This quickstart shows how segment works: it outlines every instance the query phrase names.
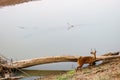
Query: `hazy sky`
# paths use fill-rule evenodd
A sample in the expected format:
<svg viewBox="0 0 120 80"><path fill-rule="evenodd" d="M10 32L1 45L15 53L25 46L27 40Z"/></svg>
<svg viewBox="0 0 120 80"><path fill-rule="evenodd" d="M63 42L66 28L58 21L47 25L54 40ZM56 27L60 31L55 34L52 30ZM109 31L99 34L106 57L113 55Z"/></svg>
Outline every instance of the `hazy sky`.
<svg viewBox="0 0 120 80"><path fill-rule="evenodd" d="M89 55L90 49L92 48L96 48L98 56L99 55L108 52L120 51L120 0L44 0L40 1L35 1L27 3L11 6L0 8L0 52L6 56L11 58L18 59L23 59L37 57L45 56L62 55ZM74 27L68 30L68 28L71 26L67 24L75 25L74 26Z"/></svg>

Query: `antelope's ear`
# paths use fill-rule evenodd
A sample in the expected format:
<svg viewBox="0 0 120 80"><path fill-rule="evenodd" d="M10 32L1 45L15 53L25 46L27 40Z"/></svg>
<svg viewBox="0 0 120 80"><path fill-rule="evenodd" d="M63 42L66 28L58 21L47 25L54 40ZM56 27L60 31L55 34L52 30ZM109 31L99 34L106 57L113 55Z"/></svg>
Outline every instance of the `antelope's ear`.
<svg viewBox="0 0 120 80"><path fill-rule="evenodd" d="M94 52L96 52L96 49L94 47Z"/></svg>
<svg viewBox="0 0 120 80"><path fill-rule="evenodd" d="M91 47L91 51L92 53L92 49Z"/></svg>

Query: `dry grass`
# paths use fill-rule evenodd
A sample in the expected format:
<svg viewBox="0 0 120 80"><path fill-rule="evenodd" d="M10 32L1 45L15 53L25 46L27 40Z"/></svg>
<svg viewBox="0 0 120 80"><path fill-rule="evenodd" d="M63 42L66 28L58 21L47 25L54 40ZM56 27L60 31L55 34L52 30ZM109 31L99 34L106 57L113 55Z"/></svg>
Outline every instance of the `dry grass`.
<svg viewBox="0 0 120 80"><path fill-rule="evenodd" d="M96 66L91 69L86 69L88 68L85 69L81 72L75 73L78 74L74 76L72 80L120 80L120 59L115 59L111 60L108 62L107 63ZM80 79L83 78L85 79Z"/></svg>

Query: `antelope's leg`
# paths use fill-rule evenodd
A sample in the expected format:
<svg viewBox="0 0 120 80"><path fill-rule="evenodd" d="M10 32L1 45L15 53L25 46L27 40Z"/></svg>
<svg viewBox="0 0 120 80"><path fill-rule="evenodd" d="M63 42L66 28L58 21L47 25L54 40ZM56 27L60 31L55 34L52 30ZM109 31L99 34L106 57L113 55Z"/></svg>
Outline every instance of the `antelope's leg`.
<svg viewBox="0 0 120 80"><path fill-rule="evenodd" d="M81 67L84 65L82 64L76 68L76 73L79 69L81 72Z"/></svg>

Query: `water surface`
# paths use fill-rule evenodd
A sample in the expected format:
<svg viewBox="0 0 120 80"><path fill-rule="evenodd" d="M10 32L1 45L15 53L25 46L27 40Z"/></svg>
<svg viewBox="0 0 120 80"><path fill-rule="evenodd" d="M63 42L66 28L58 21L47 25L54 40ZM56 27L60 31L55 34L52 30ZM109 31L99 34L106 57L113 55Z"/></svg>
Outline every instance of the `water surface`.
<svg viewBox="0 0 120 80"><path fill-rule="evenodd" d="M13 60L17 60L33 58L38 57L48 56L65 55L89 55L91 48L96 48L97 52L97 56L108 52L120 51L120 22L119 24L120 18L120 1L118 0L43 0L41 1L35 1L27 3L25 3L13 6L4 7L0 8L0 52L4 55L9 58L13 58ZM61 69L59 70L73 69L76 67L76 63L57 63L53 64L47 64L30 68L31 69L52 70Z"/></svg>
<svg viewBox="0 0 120 80"><path fill-rule="evenodd" d="M66 72L64 69L64 71L62 70L21 70L23 71L16 74L21 75L23 75L25 77L19 80L32 80L40 78L43 78L47 76L54 75L58 75L62 74Z"/></svg>

